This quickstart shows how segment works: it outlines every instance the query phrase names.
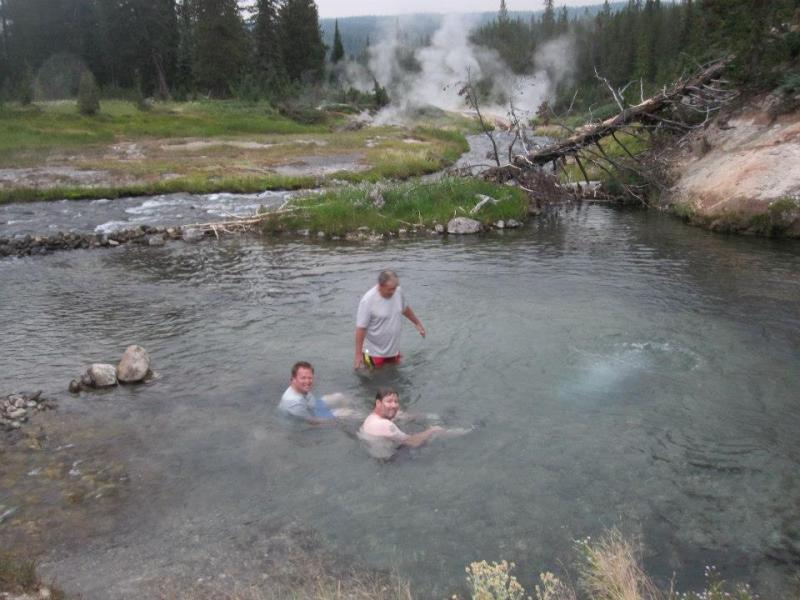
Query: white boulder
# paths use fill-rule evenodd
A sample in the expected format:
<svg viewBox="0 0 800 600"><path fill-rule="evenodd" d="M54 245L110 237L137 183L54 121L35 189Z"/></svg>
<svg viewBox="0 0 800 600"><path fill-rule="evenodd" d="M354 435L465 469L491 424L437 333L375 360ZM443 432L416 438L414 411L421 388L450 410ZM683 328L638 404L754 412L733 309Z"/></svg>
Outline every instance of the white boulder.
<svg viewBox="0 0 800 600"><path fill-rule="evenodd" d="M91 385L95 387L108 387L117 385L116 369L112 364L93 363L86 372L91 381Z"/></svg>
<svg viewBox="0 0 800 600"><path fill-rule="evenodd" d="M463 234L472 234L479 233L482 229L482 224L476 220L463 217L457 217L449 220L447 227L447 232L450 234L462 235Z"/></svg>
<svg viewBox="0 0 800 600"><path fill-rule="evenodd" d="M150 370L151 358L145 349L137 345L131 345L125 351L116 369L117 378L120 382L129 383L142 381L147 375Z"/></svg>

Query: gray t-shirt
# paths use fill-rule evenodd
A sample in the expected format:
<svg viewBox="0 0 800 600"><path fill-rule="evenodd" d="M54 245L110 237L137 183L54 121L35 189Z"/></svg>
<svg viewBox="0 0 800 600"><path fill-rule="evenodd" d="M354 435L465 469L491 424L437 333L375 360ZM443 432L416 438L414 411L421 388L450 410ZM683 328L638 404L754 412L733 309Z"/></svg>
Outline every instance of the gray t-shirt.
<svg viewBox="0 0 800 600"><path fill-rule="evenodd" d="M304 419L309 419L314 417L314 411L316 403L316 399L312 393L302 394L298 392L289 386L282 396L279 404L278 409L285 414Z"/></svg>
<svg viewBox="0 0 800 600"><path fill-rule="evenodd" d="M377 284L363 295L358 307L355 326L366 329L364 348L373 356L386 357L396 356L399 352L399 342L402 325L402 313L408 307L402 290L399 285L392 297L387 299L380 295Z"/></svg>

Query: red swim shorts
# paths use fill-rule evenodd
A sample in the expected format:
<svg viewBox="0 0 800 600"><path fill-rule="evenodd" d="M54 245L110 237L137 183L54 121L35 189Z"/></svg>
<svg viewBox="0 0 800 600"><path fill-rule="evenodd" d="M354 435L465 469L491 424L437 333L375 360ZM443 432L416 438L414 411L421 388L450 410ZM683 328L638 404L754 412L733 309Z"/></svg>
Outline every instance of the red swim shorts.
<svg viewBox="0 0 800 600"><path fill-rule="evenodd" d="M400 363L402 357L401 353L394 356L382 357L365 354L364 359L365 364L378 368L386 364L395 364Z"/></svg>

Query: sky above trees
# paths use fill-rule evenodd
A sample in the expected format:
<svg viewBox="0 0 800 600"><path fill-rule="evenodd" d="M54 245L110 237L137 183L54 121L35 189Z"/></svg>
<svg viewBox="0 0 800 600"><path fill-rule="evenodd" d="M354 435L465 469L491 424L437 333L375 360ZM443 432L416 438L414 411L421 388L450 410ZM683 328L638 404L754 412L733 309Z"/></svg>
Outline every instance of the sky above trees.
<svg viewBox="0 0 800 600"><path fill-rule="evenodd" d="M388 15L433 12L440 13L460 13L494 11L499 10L500 0L438 0L434 3L429 0L375 0L368 2L361 0L317 0L320 17L324 18L369 15ZM508 11L537 11L543 8L543 0L507 0ZM556 7L566 5L571 7L597 4L602 4L603 0L556 0Z"/></svg>

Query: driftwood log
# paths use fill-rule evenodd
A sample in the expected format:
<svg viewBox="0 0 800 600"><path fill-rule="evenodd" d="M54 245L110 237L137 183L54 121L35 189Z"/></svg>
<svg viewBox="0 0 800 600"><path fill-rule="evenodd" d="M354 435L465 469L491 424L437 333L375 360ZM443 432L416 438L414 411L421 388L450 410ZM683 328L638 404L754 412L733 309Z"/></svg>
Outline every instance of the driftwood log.
<svg viewBox="0 0 800 600"><path fill-rule="evenodd" d="M621 112L613 117L591 126L554 145L523 155L514 156L513 165L522 168L529 168L534 165L543 165L566 157L575 155L584 148L596 144L599 140L612 135L617 131L632 123L652 120L656 114L672 105L680 98L688 95L714 91L707 85L721 75L732 59L726 58L710 65L691 78L678 81L670 87L636 105L625 108L620 104ZM615 99L619 98L615 93Z"/></svg>

